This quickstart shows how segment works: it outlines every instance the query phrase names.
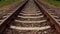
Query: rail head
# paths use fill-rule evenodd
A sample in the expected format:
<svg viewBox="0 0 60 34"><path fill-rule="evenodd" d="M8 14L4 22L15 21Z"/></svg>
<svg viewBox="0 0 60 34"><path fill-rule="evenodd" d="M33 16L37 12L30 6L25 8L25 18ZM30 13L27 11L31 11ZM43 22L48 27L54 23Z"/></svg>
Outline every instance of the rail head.
<svg viewBox="0 0 60 34"><path fill-rule="evenodd" d="M51 24L55 26L56 30L60 33L60 24L49 12L41 5L39 1L35 0L34 1L39 8L40 10L41 8L41 10L47 17L51 23Z"/></svg>
<svg viewBox="0 0 60 34"><path fill-rule="evenodd" d="M0 26L0 33L2 33L2 32L6 27L6 26L11 19L13 19L13 17L15 17L18 13L19 15L19 13L24 7L28 1L29 0L26 0L24 1L13 11L12 12L10 15L3 20L1 21ZM19 10L19 11L18 12L18 10Z"/></svg>

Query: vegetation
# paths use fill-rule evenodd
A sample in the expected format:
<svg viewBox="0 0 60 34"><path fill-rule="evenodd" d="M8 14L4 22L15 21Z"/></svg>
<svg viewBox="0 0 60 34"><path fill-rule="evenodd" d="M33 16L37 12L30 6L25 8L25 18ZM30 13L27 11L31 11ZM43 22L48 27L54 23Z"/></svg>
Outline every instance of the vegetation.
<svg viewBox="0 0 60 34"><path fill-rule="evenodd" d="M60 7L60 0L42 0L44 1L56 6Z"/></svg>
<svg viewBox="0 0 60 34"><path fill-rule="evenodd" d="M56 0L56 1L60 1L60 0Z"/></svg>
<svg viewBox="0 0 60 34"><path fill-rule="evenodd" d="M20 0L1 0L0 3L0 7L2 7L6 5L11 4L11 3L19 1Z"/></svg>

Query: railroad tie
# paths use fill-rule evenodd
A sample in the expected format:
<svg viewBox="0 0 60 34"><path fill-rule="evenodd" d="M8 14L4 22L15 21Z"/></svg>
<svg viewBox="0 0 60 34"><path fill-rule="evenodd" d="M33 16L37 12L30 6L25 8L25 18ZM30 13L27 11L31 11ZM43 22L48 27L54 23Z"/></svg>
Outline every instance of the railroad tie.
<svg viewBox="0 0 60 34"><path fill-rule="evenodd" d="M40 23L48 21L46 20L35 21L25 21L15 20L15 22L26 23Z"/></svg>
<svg viewBox="0 0 60 34"><path fill-rule="evenodd" d="M19 16L17 17L24 18L40 18L45 17L43 15L41 16Z"/></svg>
<svg viewBox="0 0 60 34"><path fill-rule="evenodd" d="M21 12L28 13L32 13L30 12L34 13L37 13L41 11L23 11Z"/></svg>
<svg viewBox="0 0 60 34"><path fill-rule="evenodd" d="M10 26L10 28L18 30L45 30L51 28L50 26L38 27L20 27L14 26Z"/></svg>
<svg viewBox="0 0 60 34"><path fill-rule="evenodd" d="M54 16L54 18L59 19L59 17L58 16Z"/></svg>
<svg viewBox="0 0 60 34"><path fill-rule="evenodd" d="M51 13L51 15L54 15L56 13Z"/></svg>
<svg viewBox="0 0 60 34"><path fill-rule="evenodd" d="M21 13L19 14L26 15L41 15L43 13L32 14L27 14Z"/></svg>
<svg viewBox="0 0 60 34"><path fill-rule="evenodd" d="M58 22L60 22L60 19L57 19Z"/></svg>
<svg viewBox="0 0 60 34"><path fill-rule="evenodd" d="M9 17L9 15L7 16L3 16L3 18Z"/></svg>

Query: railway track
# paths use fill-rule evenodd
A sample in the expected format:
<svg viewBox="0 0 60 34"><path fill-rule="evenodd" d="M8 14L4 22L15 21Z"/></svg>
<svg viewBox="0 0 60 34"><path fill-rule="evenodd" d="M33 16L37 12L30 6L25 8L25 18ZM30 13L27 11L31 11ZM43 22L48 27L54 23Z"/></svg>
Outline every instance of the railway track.
<svg viewBox="0 0 60 34"><path fill-rule="evenodd" d="M4 34L59 34L58 30L55 28L55 26L52 26L51 21L50 20L48 20L49 18L46 17L46 14L43 13L44 10L43 11L42 10L40 10L41 8L39 9L33 0L29 0L28 3L24 6L22 10L17 10L18 13L17 15L14 15L14 14L16 14L16 12L14 14L12 14L13 18L12 17L10 17L12 19L8 20L8 24L5 25L8 26L3 30L3 32L0 32ZM18 11L19 11L19 12ZM13 15L14 15L14 16ZM3 25L2 25L3 26Z"/></svg>

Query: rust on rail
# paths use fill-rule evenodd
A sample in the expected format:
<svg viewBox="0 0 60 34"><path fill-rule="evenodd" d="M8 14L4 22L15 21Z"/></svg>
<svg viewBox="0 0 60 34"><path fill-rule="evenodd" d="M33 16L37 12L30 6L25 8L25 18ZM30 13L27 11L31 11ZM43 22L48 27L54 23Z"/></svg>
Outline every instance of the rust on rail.
<svg viewBox="0 0 60 34"><path fill-rule="evenodd" d="M0 23L0 34L2 33L4 29L8 26L9 23L7 22L9 22L15 17L17 16L15 15L18 15L20 11L21 11L28 1L28 0L24 1L14 10L15 11L11 13L13 14L11 14Z"/></svg>
<svg viewBox="0 0 60 34"><path fill-rule="evenodd" d="M58 21L46 10L40 3L39 1L35 0L34 2L36 3L39 8L39 10L40 8L42 12L46 15L47 19L51 22L52 26L55 26L56 30L60 33L60 25Z"/></svg>

